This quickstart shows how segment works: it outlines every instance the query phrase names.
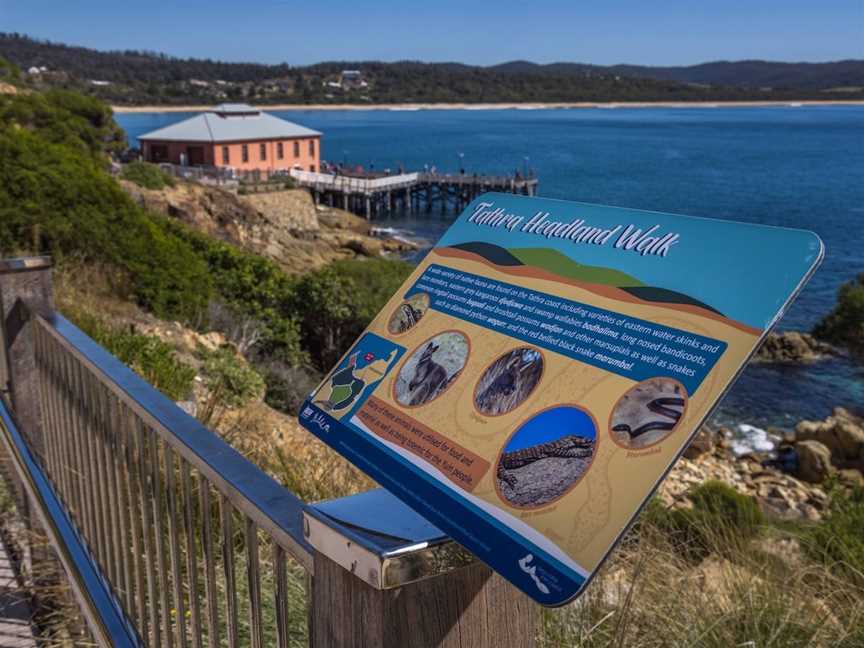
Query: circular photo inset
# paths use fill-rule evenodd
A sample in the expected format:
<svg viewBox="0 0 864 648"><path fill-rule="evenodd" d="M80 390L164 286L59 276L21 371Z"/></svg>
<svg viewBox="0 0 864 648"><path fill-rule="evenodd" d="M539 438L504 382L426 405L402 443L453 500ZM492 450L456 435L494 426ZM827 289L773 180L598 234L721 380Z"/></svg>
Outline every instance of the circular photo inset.
<svg viewBox="0 0 864 648"><path fill-rule="evenodd" d="M572 405L561 405L542 411L527 421L510 437L499 458L496 474L497 489L501 498L516 507L532 508L545 505L563 496L578 482L588 469L595 454L597 439L597 428L593 417L583 409Z"/></svg>
<svg viewBox="0 0 864 648"><path fill-rule="evenodd" d="M414 327L422 318L428 309L430 304L430 299L427 293L419 293L407 299L400 304L392 314L388 323L388 329L391 334L398 334L403 333Z"/></svg>
<svg viewBox="0 0 864 648"><path fill-rule="evenodd" d="M543 372L543 356L538 350L530 347L519 347L501 356L490 365L479 379L475 391L475 405L480 413L491 416L508 413L523 403L534 390L539 382Z"/></svg>
<svg viewBox="0 0 864 648"><path fill-rule="evenodd" d="M613 411L610 421L610 433L616 443L628 449L638 449L645 448L660 442L675 430L687 406L687 396L685 388L676 380L668 378L652 378L635 385L620 398Z"/></svg>
<svg viewBox="0 0 864 648"><path fill-rule="evenodd" d="M432 401L445 391L459 376L466 363L470 348L469 341L465 335L456 331L446 331L435 336L418 347L403 365L396 379L394 387L394 397L402 405L413 407L422 405Z"/></svg>

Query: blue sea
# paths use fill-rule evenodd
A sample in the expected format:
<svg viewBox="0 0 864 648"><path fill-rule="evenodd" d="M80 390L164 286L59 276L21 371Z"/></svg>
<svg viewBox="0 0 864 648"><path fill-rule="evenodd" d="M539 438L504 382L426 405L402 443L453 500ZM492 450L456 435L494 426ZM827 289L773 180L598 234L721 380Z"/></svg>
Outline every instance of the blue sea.
<svg viewBox="0 0 864 648"><path fill-rule="evenodd" d="M782 106L774 107L635 108L552 110L280 111L274 114L323 132L322 149L324 159L382 169L417 169L427 165L452 171L464 168L467 173L509 173L531 169L539 176L541 196L661 211L809 229L819 233L828 248L824 263L780 323L779 330L809 330L834 304L838 288L864 269L864 106ZM714 416L717 423L790 428L803 418L824 418L838 404L857 411L864 409L864 365L839 358L801 366L749 366ZM387 224L434 243L454 216L435 213L416 218L393 217ZM191 116L183 113L117 114L134 145L137 135Z"/></svg>

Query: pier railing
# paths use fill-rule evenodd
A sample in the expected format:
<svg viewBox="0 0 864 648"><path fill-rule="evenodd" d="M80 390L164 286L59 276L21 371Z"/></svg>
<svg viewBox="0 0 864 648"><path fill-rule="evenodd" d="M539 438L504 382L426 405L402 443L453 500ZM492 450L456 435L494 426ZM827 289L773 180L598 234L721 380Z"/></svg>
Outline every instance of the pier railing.
<svg viewBox="0 0 864 648"><path fill-rule="evenodd" d="M53 309L49 259L0 260L0 366L5 388L0 404L0 443L12 468L3 475L27 524L48 537L55 559L59 559L93 639L101 646L215 647L220 646L440 646L477 647L533 645L535 612L528 600L384 492L377 491L316 506L308 506L131 371ZM383 511L417 530L417 537L396 538L376 532L375 521ZM338 520L347 511L351 524Z"/></svg>

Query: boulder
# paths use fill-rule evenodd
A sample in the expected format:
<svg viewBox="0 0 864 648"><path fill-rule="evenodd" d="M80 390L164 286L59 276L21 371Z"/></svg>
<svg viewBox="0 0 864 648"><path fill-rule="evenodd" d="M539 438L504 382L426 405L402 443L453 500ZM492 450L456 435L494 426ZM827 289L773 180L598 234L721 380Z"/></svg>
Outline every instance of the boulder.
<svg viewBox="0 0 864 648"><path fill-rule="evenodd" d="M373 238L363 237L365 238L353 238L346 241L344 247L357 253L364 256L371 257L381 256L382 246L381 242Z"/></svg>
<svg viewBox="0 0 864 648"><path fill-rule="evenodd" d="M831 460L831 452L828 447L816 440L805 440L797 443L795 447L798 454L799 463L798 468L798 475L800 479L813 483L820 483L833 473L834 469Z"/></svg>
<svg viewBox="0 0 864 648"><path fill-rule="evenodd" d="M695 436L684 452L684 457L693 460L697 459L707 453L711 452L715 444L715 435L714 431L706 427L702 427Z"/></svg>
<svg viewBox="0 0 864 648"><path fill-rule="evenodd" d="M864 420L853 415L843 408L835 408L833 415L822 421L801 421L795 428L796 436L799 441L815 440L827 447L831 453L832 462L839 468L850 468L864 471Z"/></svg>
<svg viewBox="0 0 864 648"><path fill-rule="evenodd" d="M776 362L787 363L815 361L833 353L833 347L816 339L810 334L793 331L779 333L769 333L762 345L758 350L753 361L764 362Z"/></svg>

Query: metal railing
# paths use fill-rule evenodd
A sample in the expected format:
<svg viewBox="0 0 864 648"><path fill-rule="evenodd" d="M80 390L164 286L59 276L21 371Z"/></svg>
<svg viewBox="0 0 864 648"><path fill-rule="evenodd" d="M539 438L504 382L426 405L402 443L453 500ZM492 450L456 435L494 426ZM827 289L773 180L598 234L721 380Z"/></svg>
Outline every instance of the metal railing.
<svg viewBox="0 0 864 648"><path fill-rule="evenodd" d="M296 169L292 169L289 174L302 186L311 187L317 190L337 190L344 193L372 193L378 191L394 190L412 186L416 184L420 174L415 172L374 178L361 178L344 175L338 175L313 172Z"/></svg>
<svg viewBox="0 0 864 648"><path fill-rule="evenodd" d="M154 646L197 646L238 645L241 628L252 646L265 646L262 619L261 572L273 570L273 604L276 611L275 645L288 647L287 555L308 571L312 569L312 553L302 534L302 502L141 379L59 315L52 323L37 315L33 334L44 431L42 465L99 567L113 585L121 607L145 642ZM238 562L245 563L245 584L238 585ZM269 564L262 570L261 545L267 546ZM239 616L241 606L249 614L245 621ZM247 599L242 604L236 599L241 590Z"/></svg>
<svg viewBox="0 0 864 648"><path fill-rule="evenodd" d="M295 646L447 646L491 648L532 645L534 616L514 588L505 588L444 535L381 489L316 505L305 504L53 310L50 259L0 261L0 362L5 380L0 387L0 443L14 470L3 476L13 488L24 524L45 534L63 569L92 636L100 646L149 646L172 648ZM391 534L392 523L379 527L382 510L410 534L398 539ZM462 637L489 636L481 644L462 642Z"/></svg>

